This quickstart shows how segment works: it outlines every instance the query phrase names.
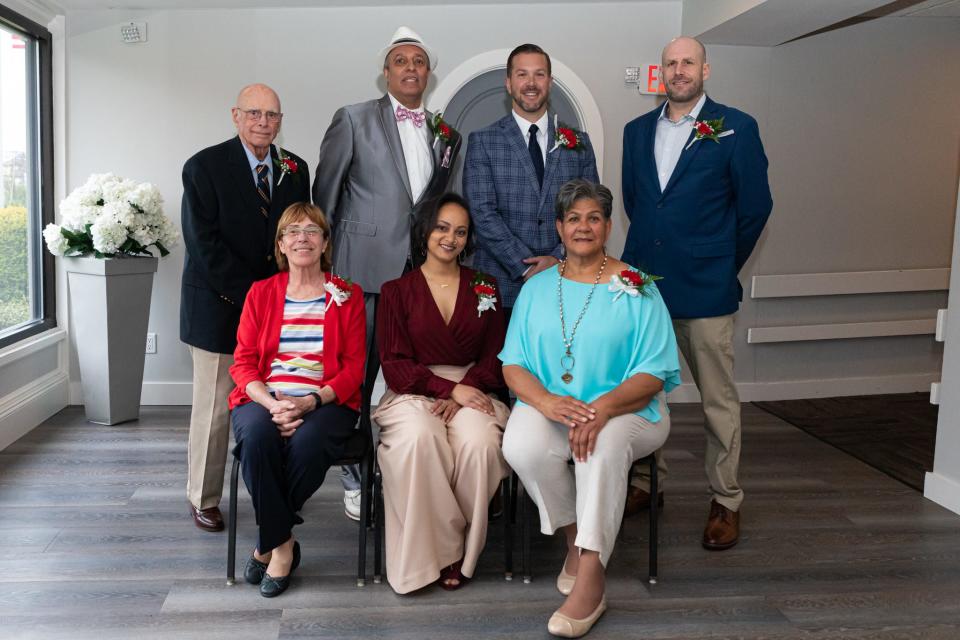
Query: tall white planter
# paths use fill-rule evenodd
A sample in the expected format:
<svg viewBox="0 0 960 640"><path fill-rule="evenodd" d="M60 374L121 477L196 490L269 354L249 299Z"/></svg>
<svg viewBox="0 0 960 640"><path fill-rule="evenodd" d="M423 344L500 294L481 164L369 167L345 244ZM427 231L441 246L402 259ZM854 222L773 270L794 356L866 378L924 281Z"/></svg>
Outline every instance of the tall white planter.
<svg viewBox="0 0 960 640"><path fill-rule="evenodd" d="M84 257L63 259L68 277L70 323L77 347L86 417L91 422L110 425L137 419L139 413L153 276L158 267L158 259L145 257L101 259Z"/></svg>

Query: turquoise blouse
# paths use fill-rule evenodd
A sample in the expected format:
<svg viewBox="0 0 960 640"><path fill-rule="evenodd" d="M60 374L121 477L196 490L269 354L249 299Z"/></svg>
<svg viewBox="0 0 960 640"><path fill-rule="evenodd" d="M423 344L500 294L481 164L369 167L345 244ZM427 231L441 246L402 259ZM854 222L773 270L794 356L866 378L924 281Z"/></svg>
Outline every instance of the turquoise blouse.
<svg viewBox="0 0 960 640"><path fill-rule="evenodd" d="M558 267L554 266L530 279L522 288L514 306L504 346L498 357L506 365L518 365L529 371L553 394L573 397L589 403L638 373L646 373L663 381L665 393L680 384L678 348L669 313L654 283L646 285L644 294L633 297L624 293L614 300L616 293L609 290L609 277L605 277L599 284L575 334L571 351L575 359L570 384L562 381L561 357L566 352L561 332L557 291ZM568 339L592 285L562 279L562 289ZM659 407L655 397L647 406L636 413L652 423L658 422L665 407Z"/></svg>

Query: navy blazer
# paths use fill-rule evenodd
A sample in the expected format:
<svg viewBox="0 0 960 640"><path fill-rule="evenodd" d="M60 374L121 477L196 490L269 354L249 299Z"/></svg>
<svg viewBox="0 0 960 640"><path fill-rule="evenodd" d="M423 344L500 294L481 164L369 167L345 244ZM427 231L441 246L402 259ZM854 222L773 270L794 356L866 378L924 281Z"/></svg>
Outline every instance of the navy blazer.
<svg viewBox="0 0 960 640"><path fill-rule="evenodd" d="M665 189L661 192L654 153L656 127L662 106L628 123L624 130L622 176L623 203L630 224L622 260L663 278L657 284L673 319L711 317L735 313L743 294L737 274L749 257L771 212L772 202L767 175L768 165L755 119L741 111L715 102L707 98L698 119L705 120L724 118L723 128L735 132L716 141L701 139L684 149Z"/></svg>
<svg viewBox="0 0 960 640"><path fill-rule="evenodd" d="M550 151L554 143L555 132L552 114L549 119L546 160L542 188L538 181L525 139L512 113L482 129L472 132L469 137L463 175L463 192L469 203L472 219L476 229L477 245L474 263L476 269L494 276L499 283L504 307L512 307L523 283L522 275L529 266L522 260L535 256L552 255L560 259L563 253L555 225L555 200L560 187L571 179L583 178L593 182L599 182L594 153L588 136L583 132L583 148L577 151L560 148Z"/></svg>
<svg viewBox="0 0 960 640"><path fill-rule="evenodd" d="M252 171L239 137L234 138L198 152L185 163L182 174L183 186L181 217L185 254L181 286L180 337L184 343L215 353L232 354L236 346L236 334L246 294L254 281L269 277L277 271L274 255L274 240L279 219L285 208L296 202L309 202L309 176L306 162L284 149L285 155L297 162L297 171L280 180L281 172L274 162L270 213L267 218L262 215ZM271 145L271 158L278 160L276 145Z"/></svg>

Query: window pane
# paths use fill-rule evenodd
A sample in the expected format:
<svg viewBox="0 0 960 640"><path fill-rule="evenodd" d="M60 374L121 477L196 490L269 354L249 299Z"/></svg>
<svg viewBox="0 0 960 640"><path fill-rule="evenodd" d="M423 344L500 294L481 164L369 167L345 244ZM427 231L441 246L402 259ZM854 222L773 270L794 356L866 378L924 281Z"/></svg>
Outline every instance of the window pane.
<svg viewBox="0 0 960 640"><path fill-rule="evenodd" d="M37 187L37 120L36 42L29 36L0 26L0 335L42 317L40 288L39 203Z"/></svg>

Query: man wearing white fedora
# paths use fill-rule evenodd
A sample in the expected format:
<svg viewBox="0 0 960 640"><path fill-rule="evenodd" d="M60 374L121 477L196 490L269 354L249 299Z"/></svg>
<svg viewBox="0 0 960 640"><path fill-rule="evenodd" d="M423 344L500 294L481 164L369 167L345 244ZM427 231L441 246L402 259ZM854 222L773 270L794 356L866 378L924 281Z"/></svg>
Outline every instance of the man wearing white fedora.
<svg viewBox="0 0 960 640"><path fill-rule="evenodd" d="M446 190L461 142L461 135L423 108L423 96L431 72L437 66L437 55L413 29L401 25L379 55L388 89L383 97L337 109L322 141L312 194L314 202L324 211L332 228L334 273L350 278L362 287L366 297L368 336L373 326L373 303L383 283L398 277L409 268L410 227L414 212L419 203L442 194ZM343 477L345 514L356 521L360 515L360 486L358 469L344 467Z"/></svg>

